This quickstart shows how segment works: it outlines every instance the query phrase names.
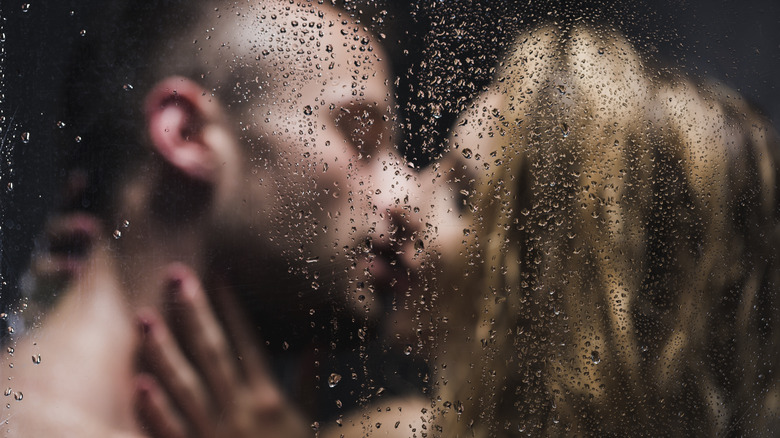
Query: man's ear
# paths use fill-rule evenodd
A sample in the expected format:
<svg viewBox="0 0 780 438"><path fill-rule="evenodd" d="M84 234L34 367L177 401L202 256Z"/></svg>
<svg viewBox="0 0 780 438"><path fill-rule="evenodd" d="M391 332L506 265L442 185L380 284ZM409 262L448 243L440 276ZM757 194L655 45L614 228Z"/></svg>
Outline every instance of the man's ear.
<svg viewBox="0 0 780 438"><path fill-rule="evenodd" d="M211 98L200 85L184 77L173 76L160 81L148 94L145 103L145 110L148 132L152 145L165 161L188 177L209 184L215 183L217 178L216 172L218 168L216 152L203 133L210 124L218 122L221 113L218 103Z"/></svg>

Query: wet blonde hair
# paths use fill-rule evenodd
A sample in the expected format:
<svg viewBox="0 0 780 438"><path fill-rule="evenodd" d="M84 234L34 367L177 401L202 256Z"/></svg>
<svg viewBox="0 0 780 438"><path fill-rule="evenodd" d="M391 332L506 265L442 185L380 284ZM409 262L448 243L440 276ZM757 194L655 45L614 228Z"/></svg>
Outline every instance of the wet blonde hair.
<svg viewBox="0 0 780 438"><path fill-rule="evenodd" d="M738 94L717 83L697 83L677 73L647 66L630 43L613 30L595 25L541 27L518 37L489 92L503 101L492 109L479 100L464 123L478 140L493 146L477 148L454 139L458 148L478 149L485 170L470 201L475 205L476 238L469 261L478 271L450 311L448 327L465 327L465 331L449 330L439 365L439 411L436 430L441 436L592 435L696 436L767 435L780 425L780 385L776 368L780 351L778 243L777 142L774 131Z"/></svg>

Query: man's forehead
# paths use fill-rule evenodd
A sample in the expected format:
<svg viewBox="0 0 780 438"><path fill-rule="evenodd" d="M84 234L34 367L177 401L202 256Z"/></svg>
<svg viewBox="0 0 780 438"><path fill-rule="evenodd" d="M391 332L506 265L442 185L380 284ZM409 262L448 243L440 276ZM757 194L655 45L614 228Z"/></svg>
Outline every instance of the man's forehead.
<svg viewBox="0 0 780 438"><path fill-rule="evenodd" d="M269 6L248 7L238 10L215 12L209 23L201 26L201 33L205 32L205 40L198 50L209 56L206 62L213 63L211 73L219 74L219 70L230 72L230 76L269 86L274 85L287 90L265 90L273 94L309 87L325 86L331 90L364 86L366 82L374 82L378 74L383 80L389 71L381 48L367 30L355 23L345 14L324 5L317 4L318 8L275 3Z"/></svg>

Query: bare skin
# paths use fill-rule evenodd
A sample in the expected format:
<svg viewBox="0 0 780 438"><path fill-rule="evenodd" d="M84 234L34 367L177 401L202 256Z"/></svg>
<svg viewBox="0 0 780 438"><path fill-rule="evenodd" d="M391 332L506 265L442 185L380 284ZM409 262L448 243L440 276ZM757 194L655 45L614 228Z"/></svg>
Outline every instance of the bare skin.
<svg viewBox="0 0 780 438"><path fill-rule="evenodd" d="M200 283L192 271L181 265L175 264L169 268L169 279L166 285L168 321L177 321L175 334L168 327L163 316L154 309L141 309L138 313L138 321L143 333L141 355L150 374L142 373L137 378L137 399L139 416L151 437L182 437L305 436L309 434L302 420L287 404L267 368L254 340L249 335L251 328L234 297L225 286L212 292L212 301L218 308L225 328L224 331Z"/></svg>
<svg viewBox="0 0 780 438"><path fill-rule="evenodd" d="M146 92L146 126L151 148L156 152L142 173L133 174L116 196L118 208L103 224L127 224L119 238L112 237L112 227L98 232L87 259L64 269L73 280L58 302L45 316L33 315L33 325L24 336L13 339L15 351L2 357L2 378L13 391L24 395L0 416L5 436L134 436L178 430L144 408L143 425L136 420L136 401L140 393L151 407L184 402L169 386L175 377L152 367L152 373L135 378L138 348L151 348L138 327L138 313L145 315L149 333L163 334L169 302L170 264L185 263L210 291L218 290L213 279L224 278L233 287L251 288L253 303L269 304L302 291L280 289L290 277L286 266L305 267L310 259L334 274L331 288L362 318L379 319L386 312L368 291L383 290L398 295L402 309L414 309L415 283L431 265L413 249L419 241L432 251L460 227L437 226L453 209L446 206L453 198L451 191L434 189L431 175L418 176L397 153L393 143L392 91L379 47L366 52L355 75L353 41L371 41L359 28L343 23L334 10L323 8L326 23L318 53L335 67L315 76L295 76L289 85L255 97L240 124L230 118L225 106L194 78L171 75ZM245 412L255 413L273 399L270 424L262 414L249 425L260 429L289 427L281 436L295 436L301 431L297 415L280 396L251 397ZM193 196L193 202L203 202L198 214L171 224L160 214L157 195L180 189L182 185L189 189L206 187L210 196ZM231 382L248 383L259 392L272 393L262 365L250 374L230 355L223 362L228 375L241 375ZM228 32L211 40L237 42L257 37L257 29L227 22L218 27ZM230 327L214 342L224 351L241 350L241 357L254 355ZM205 392L218 394L208 363L195 359L190 367L210 379L200 381ZM364 115L371 129L344 130L346 114ZM235 430L248 430L244 415L228 416L238 422ZM196 421L198 412L191 405L182 421ZM392 281L398 272L406 273L411 283ZM275 22L276 29L295 18L286 15ZM363 248L368 238L382 251ZM158 349L174 348L155 337ZM296 134L311 123L313 134ZM357 283L371 285L363 292L353 289ZM288 283L312 282L305 275ZM315 299L314 291L304 291L304 299ZM318 16L307 9L299 12L310 18ZM213 254L237 255L222 261ZM40 270L58 271L62 267L42 266ZM224 412L227 401L221 400L216 408ZM28 359L41 354L40 365ZM208 313L201 305L198 318ZM267 264L282 268L265 270Z"/></svg>
<svg viewBox="0 0 780 438"><path fill-rule="evenodd" d="M228 288L223 287L213 293L210 303L193 272L181 265L173 265L170 270L171 279L168 284L169 306L166 318L150 308L138 311L138 320L144 333L140 353L142 361L147 364L147 372L137 376L137 407L140 421L151 437L171 438L190 437L288 437L295 433L303 436L313 433L286 404L272 379L256 342L247 337L250 327ZM376 403L341 417L334 424L320 425L313 422L312 427L322 438L353 437L408 437L421 436L429 426L430 401L423 397L393 398Z"/></svg>

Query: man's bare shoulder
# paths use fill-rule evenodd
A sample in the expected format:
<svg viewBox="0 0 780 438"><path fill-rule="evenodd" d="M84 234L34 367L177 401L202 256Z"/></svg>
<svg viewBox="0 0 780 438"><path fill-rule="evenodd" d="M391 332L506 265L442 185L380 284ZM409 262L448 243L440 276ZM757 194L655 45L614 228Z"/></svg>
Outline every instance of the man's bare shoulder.
<svg viewBox="0 0 780 438"><path fill-rule="evenodd" d="M427 436L431 436L431 402L423 397L408 397L406 398L394 398L372 404L338 420L336 425L329 425L324 430L322 436L324 438L390 437L405 438Z"/></svg>

